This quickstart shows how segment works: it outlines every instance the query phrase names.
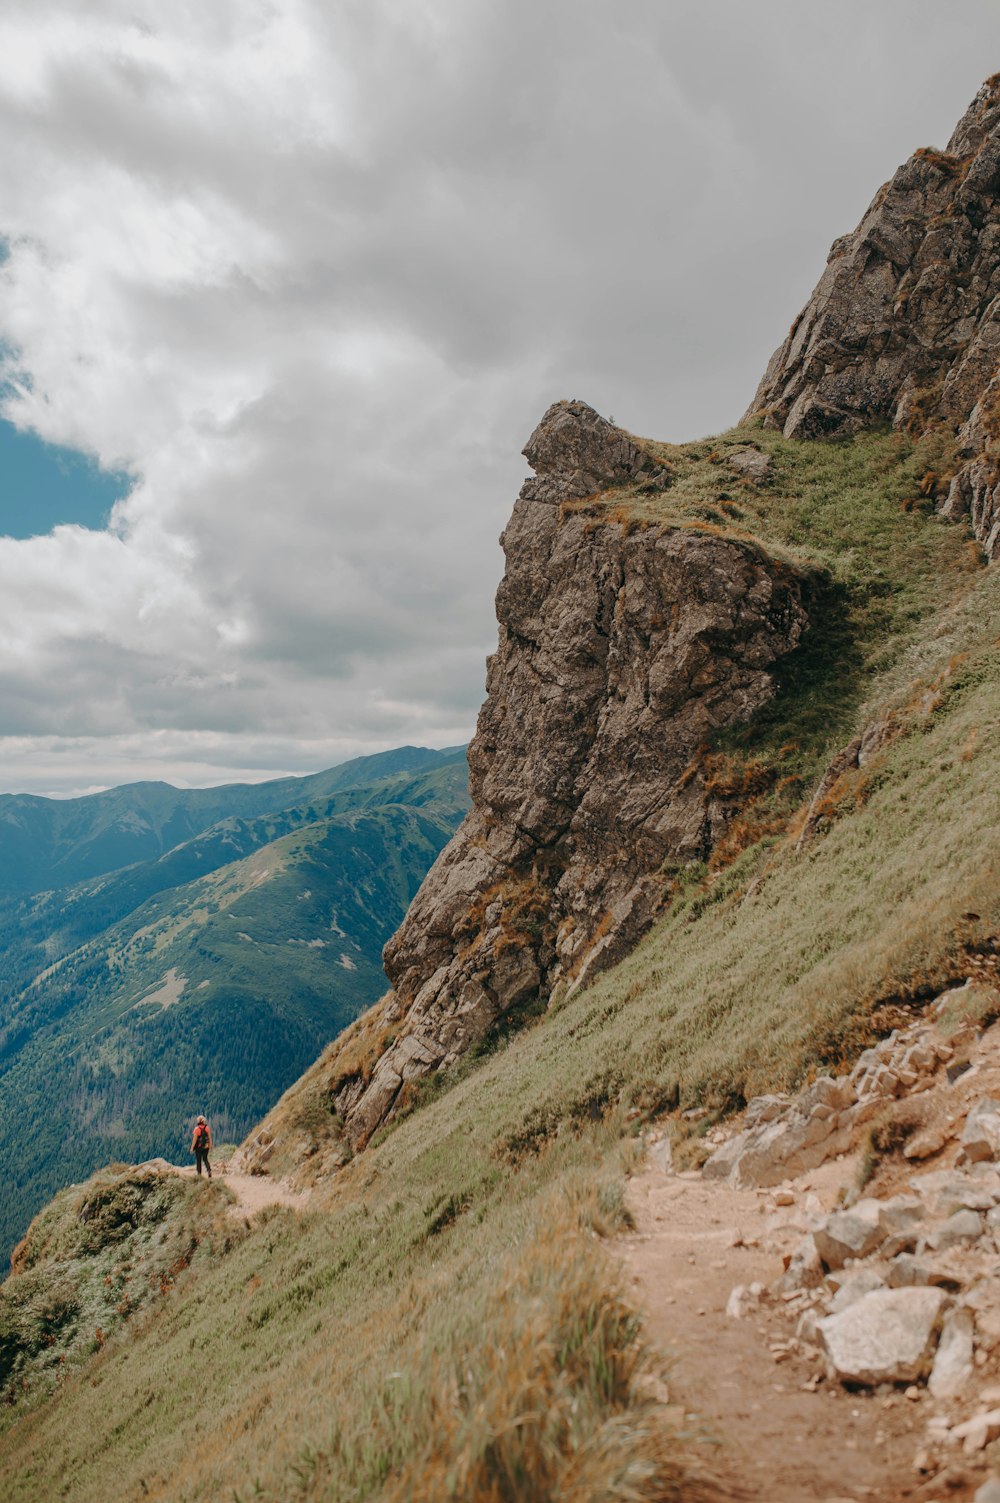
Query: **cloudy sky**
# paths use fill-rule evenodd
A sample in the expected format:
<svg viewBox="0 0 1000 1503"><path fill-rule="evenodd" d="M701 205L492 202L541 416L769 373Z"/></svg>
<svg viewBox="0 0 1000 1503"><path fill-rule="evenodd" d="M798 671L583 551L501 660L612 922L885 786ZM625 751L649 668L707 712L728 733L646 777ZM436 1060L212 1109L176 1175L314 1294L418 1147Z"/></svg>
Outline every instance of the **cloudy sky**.
<svg viewBox="0 0 1000 1503"><path fill-rule="evenodd" d="M0 348L4 362L0 460L0 702L0 789L59 793L151 777L198 784L308 770L402 742L451 745L471 734L494 635L493 596L503 562L496 541L526 468L519 449L549 401L578 395L635 431L675 440L717 431L739 418L767 359L818 277L832 238L854 226L878 185L919 144L942 145L984 76L1000 67L1000 9L990 0L837 0L189 0L0 0Z"/></svg>

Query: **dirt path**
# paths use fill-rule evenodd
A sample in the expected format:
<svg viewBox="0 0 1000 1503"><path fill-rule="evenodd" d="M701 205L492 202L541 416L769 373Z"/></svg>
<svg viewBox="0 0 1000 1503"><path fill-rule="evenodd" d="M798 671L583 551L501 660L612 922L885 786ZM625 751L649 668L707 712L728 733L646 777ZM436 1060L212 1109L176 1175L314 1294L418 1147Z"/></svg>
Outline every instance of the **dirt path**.
<svg viewBox="0 0 1000 1503"><path fill-rule="evenodd" d="M275 1180L265 1175L249 1175L227 1172L220 1166L215 1171L215 1178L230 1189L236 1196L236 1204L230 1208L230 1213L237 1216L251 1216L270 1205L279 1205L295 1209L303 1209L309 1200L309 1191L297 1192L292 1190L280 1180ZM170 1166L176 1174L186 1178L194 1178L197 1170L192 1166Z"/></svg>
<svg viewBox="0 0 1000 1503"><path fill-rule="evenodd" d="M649 1167L631 1181L628 1199L637 1230L616 1243L616 1250L646 1317L647 1336L669 1361L671 1374L668 1419L718 1453L714 1462L739 1490L738 1495L762 1503L854 1503L971 1498L960 1474L929 1483L914 1470L913 1459L921 1444L930 1402L923 1388L914 1400L900 1392L852 1393L822 1379L822 1368L770 1349L794 1335L794 1320L781 1299L767 1301L740 1320L724 1313L734 1284L772 1283L782 1272L780 1255L766 1246L785 1216L793 1220L796 1210L776 1211L768 1192L738 1190L694 1176L676 1175ZM812 1192L828 1208L852 1166L836 1163L803 1178L795 1187L799 1201Z"/></svg>

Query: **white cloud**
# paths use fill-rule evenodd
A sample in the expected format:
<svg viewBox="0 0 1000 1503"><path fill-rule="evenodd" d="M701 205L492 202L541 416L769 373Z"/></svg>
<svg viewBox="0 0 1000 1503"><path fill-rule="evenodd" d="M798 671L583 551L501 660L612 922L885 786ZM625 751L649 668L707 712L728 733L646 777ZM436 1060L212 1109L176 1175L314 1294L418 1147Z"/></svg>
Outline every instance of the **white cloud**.
<svg viewBox="0 0 1000 1503"><path fill-rule="evenodd" d="M66 789L158 775L194 782L299 770L408 739L446 745L470 733L495 632L491 603L501 561L495 544L525 467L517 452L548 400L579 394L635 429L677 438L724 426L741 412L767 357L817 275L831 237L854 223L880 180L918 143L944 140L1000 37L1000 20L981 7L946 13L922 0L846 1L840 6L639 1L616 10L585 0L222 0L155 5L151 0L7 0L0 23L0 229L11 249L0 269L0 338L8 350L6 416L51 441L80 447L137 477L104 534L67 526L26 542L0 538L0 742L3 786Z"/></svg>

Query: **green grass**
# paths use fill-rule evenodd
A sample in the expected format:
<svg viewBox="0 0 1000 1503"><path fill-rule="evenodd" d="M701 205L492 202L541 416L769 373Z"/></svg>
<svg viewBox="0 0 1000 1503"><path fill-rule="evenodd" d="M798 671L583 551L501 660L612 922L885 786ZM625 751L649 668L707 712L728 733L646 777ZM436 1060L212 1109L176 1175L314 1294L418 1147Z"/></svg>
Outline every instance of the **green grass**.
<svg viewBox="0 0 1000 1503"><path fill-rule="evenodd" d="M158 881L156 893L74 950L45 976L5 1002L0 1035L0 1169L7 1190L0 1205L0 1254L11 1248L34 1213L67 1178L82 1178L110 1157L140 1159L184 1154L194 1114L206 1110L218 1132L238 1139L314 1058L323 1044L366 1009L385 987L380 954L432 862L458 824L465 801L466 768L450 765L413 778L403 775L351 792L366 803L328 814L330 800L211 830L192 846L210 846L197 860L187 846L156 862L75 890L64 906L82 924L97 886L101 924L108 889L126 889L126 902ZM175 876L213 861L216 869L172 887L148 868L168 865ZM18 944L16 917L0 937L9 954ZM398 794L414 798L413 806L393 802ZM54 894L41 912L60 906Z"/></svg>
<svg viewBox="0 0 1000 1503"><path fill-rule="evenodd" d="M339 1067L333 1046L268 1118L284 1164L315 1185L309 1213L270 1212L125 1327L44 1406L0 1420L0 1488L12 1503L106 1503L145 1497L192 1503L229 1497L336 1502L414 1498L609 1500L698 1497L691 1452L665 1435L645 1397L643 1338L599 1240L623 1225L622 1186L641 1149L633 1138L646 1119L699 1103L717 1112L850 1059L897 1015L994 958L1000 927L1000 662L1000 572L980 569L961 532L902 505L929 455L890 434L809 447L754 433L780 467L771 492L739 494L742 518L831 591L830 622L816 622L812 659L790 664L772 713L744 740L706 754L768 764L797 728L793 784L765 794L786 821L720 867L682 873L671 911L624 963L423 1091L407 1116L330 1178L314 1172L338 1137L327 1090ZM799 850L794 814L808 799L825 756L886 703L896 709L895 737L834 795L817 836ZM737 492L706 444L672 454L678 481L663 499L610 497L608 507L656 508L655 521L679 525L711 488Z"/></svg>
<svg viewBox="0 0 1000 1503"><path fill-rule="evenodd" d="M30 1233L15 1250L12 1274L0 1291L0 1396L5 1404L26 1408L58 1393L72 1374L128 1321L187 1277L191 1268L230 1249L244 1232L225 1212L230 1198L192 1180L162 1176L154 1171L112 1165L83 1184L64 1189L34 1221Z"/></svg>

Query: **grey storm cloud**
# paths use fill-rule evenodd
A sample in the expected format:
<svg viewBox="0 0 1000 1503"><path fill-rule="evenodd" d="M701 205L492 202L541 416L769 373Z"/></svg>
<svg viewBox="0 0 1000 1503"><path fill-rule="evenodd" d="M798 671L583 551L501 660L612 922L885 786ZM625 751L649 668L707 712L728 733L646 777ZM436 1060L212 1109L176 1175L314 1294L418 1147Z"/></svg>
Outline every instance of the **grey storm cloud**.
<svg viewBox="0 0 1000 1503"><path fill-rule="evenodd" d="M985 6L942 7L922 1L638 0L616 7L585 0L221 0L209 7L191 0L53 0L44 7L8 0L0 17L0 230L11 252L0 268L0 333L9 420L131 471L137 483L101 534L68 525L35 540L0 539L0 785L59 791L157 775L191 783L306 769L406 740L451 745L471 734L495 635L492 600L503 562L496 542L526 468L518 450L549 401L580 395L633 430L678 440L732 424L817 276L832 238L853 226L880 182L919 144L942 144L984 75L1000 64L1000 14Z"/></svg>

